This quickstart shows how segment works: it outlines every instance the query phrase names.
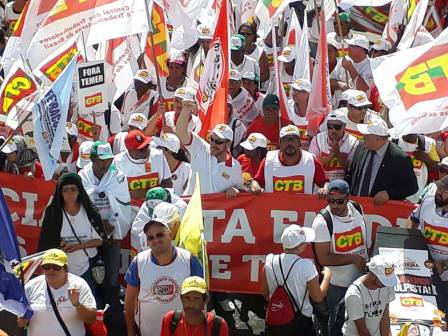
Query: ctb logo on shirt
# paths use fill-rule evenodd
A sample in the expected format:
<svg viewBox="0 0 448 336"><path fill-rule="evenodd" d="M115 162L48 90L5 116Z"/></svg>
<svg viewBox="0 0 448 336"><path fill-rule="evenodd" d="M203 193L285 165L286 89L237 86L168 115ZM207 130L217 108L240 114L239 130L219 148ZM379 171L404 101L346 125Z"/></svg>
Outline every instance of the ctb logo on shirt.
<svg viewBox="0 0 448 336"><path fill-rule="evenodd" d="M425 238L428 245L437 245L441 246L448 247L448 228L431 225L425 222L424 225L424 230L423 234Z"/></svg>
<svg viewBox="0 0 448 336"><path fill-rule="evenodd" d="M302 175L296 175L298 176L278 177L273 177L273 191L276 192L286 192L303 193L304 191L304 176Z"/></svg>
<svg viewBox="0 0 448 336"><path fill-rule="evenodd" d="M149 174L149 175L134 177L128 177L128 183L130 191L135 190L146 190L155 187L159 185L159 181L158 176L157 174Z"/></svg>
<svg viewBox="0 0 448 336"><path fill-rule="evenodd" d="M364 241L363 239L361 227L357 227L349 231L340 233L335 233L335 250L338 252L346 252L351 251L359 247L364 245Z"/></svg>

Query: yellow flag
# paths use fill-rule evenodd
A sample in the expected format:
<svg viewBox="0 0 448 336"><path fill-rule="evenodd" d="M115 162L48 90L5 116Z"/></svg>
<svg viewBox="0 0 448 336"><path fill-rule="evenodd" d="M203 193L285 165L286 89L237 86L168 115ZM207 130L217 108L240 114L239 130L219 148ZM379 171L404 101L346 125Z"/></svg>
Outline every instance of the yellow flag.
<svg viewBox="0 0 448 336"><path fill-rule="evenodd" d="M404 324L401 328L398 334L396 335L399 336L407 336L408 334L409 329L411 325L411 324L412 323L408 322Z"/></svg>
<svg viewBox="0 0 448 336"><path fill-rule="evenodd" d="M178 246L189 250L193 255L198 256L201 251L201 234L204 229L202 213L201 195L199 175L200 174L196 173L195 188L181 222L179 229L179 244Z"/></svg>

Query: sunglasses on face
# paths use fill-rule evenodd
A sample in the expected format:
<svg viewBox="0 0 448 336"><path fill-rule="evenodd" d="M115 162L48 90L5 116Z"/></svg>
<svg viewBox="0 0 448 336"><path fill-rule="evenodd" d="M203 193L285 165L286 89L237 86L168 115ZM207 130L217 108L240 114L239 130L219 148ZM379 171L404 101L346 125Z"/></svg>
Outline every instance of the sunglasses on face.
<svg viewBox="0 0 448 336"><path fill-rule="evenodd" d="M327 198L327 202L330 204L342 205L344 204L346 200L345 198L341 199Z"/></svg>
<svg viewBox="0 0 448 336"><path fill-rule="evenodd" d="M61 191L64 192L78 192L78 188L74 186L70 187L63 187Z"/></svg>
<svg viewBox="0 0 448 336"><path fill-rule="evenodd" d="M159 232L154 235L148 235L147 238L148 241L152 241L156 239L162 239L166 234L166 232Z"/></svg>
<svg viewBox="0 0 448 336"><path fill-rule="evenodd" d="M211 142L215 143L216 144L221 145L227 143L227 140L221 139L215 139L211 138Z"/></svg>
<svg viewBox="0 0 448 336"><path fill-rule="evenodd" d="M62 267L57 265L52 265L48 264L46 265L42 265L42 269L46 271L51 270L59 271L63 268Z"/></svg>
<svg viewBox="0 0 448 336"><path fill-rule="evenodd" d="M342 125L340 124L327 124L327 128L329 129L340 130L342 129Z"/></svg>

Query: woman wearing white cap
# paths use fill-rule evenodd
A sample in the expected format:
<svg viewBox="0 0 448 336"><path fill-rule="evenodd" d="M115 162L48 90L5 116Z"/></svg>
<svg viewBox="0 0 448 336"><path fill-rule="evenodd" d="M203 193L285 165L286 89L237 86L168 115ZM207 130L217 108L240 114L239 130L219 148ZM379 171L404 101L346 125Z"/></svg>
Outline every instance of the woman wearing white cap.
<svg viewBox="0 0 448 336"><path fill-rule="evenodd" d="M302 227L295 224L291 224L282 232L281 241L285 252L278 255L271 254L267 255L262 278L262 294L268 301L278 285L283 285L295 303L296 313L299 309L307 323L300 326L302 330L291 330L290 334L283 333L286 335L314 335L311 317L313 313L313 308L310 302L310 297L316 303L322 302L326 295L328 289L331 276L331 272L328 268L324 268L323 272L324 278L319 286L319 275L314 264L310 259L299 257L307 249L307 243L311 243L315 238L315 233L313 229ZM268 327L268 336L269 334L269 325Z"/></svg>
<svg viewBox="0 0 448 336"><path fill-rule="evenodd" d="M6 161L2 171L17 175L23 175L32 176L40 178L43 177L43 172L41 164L38 160L38 156L36 152L28 147L23 136L16 135L3 147L2 151L6 156Z"/></svg>
<svg viewBox="0 0 448 336"><path fill-rule="evenodd" d="M171 172L171 178L173 182L173 186L174 192L178 195L183 195L187 187L188 179L190 174L191 168L187 158L184 151L180 146L180 142L176 135L169 133L164 133L160 138L154 137L153 140L156 145L158 149L162 150L163 154L165 157Z"/></svg>

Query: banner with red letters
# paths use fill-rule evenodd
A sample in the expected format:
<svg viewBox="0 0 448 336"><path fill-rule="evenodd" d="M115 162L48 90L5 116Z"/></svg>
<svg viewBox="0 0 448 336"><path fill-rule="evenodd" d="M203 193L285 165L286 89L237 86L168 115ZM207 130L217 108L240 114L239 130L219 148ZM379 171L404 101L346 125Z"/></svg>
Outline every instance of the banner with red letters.
<svg viewBox="0 0 448 336"><path fill-rule="evenodd" d="M318 200L317 196L285 193L267 193L256 195L242 193L233 199L227 199L224 194L203 195L202 201L205 233L208 248L211 285L211 289L221 291L255 293L260 291L260 276L266 254L281 252L280 237L285 225L295 223L310 227L315 216L327 203L322 200ZM30 254L35 252L45 208L51 200L55 187L55 182L21 176L0 173L0 184L7 201L16 229L21 250L25 254ZM414 206L407 202L390 201L379 207L373 205L372 199L355 197L362 204L368 228L375 232L378 225L391 226L403 226ZM120 273L125 273L131 259L130 241L128 236L123 243ZM357 244L360 238L358 232L349 232L337 238L341 249L347 248L352 244Z"/></svg>

